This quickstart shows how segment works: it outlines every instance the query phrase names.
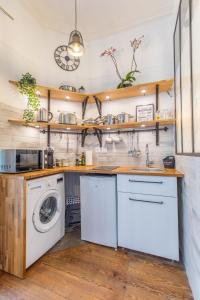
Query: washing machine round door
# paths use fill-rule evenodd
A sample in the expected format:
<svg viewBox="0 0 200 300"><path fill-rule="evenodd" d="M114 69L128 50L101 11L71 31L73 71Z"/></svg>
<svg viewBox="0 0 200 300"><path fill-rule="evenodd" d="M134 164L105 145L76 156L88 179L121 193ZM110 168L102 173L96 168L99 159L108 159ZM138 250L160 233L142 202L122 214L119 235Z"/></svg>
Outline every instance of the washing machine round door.
<svg viewBox="0 0 200 300"><path fill-rule="evenodd" d="M33 223L36 230L43 233L49 231L57 222L61 216L62 205L61 201L61 197L60 197L58 192L53 190L45 193L42 196L37 203L33 213Z"/></svg>

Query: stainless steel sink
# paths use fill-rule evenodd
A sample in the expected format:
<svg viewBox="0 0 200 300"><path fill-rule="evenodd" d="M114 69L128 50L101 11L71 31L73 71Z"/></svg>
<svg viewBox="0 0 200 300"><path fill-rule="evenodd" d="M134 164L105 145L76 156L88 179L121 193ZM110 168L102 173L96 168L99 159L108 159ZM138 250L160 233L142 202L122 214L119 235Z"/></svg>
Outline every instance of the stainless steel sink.
<svg viewBox="0 0 200 300"><path fill-rule="evenodd" d="M97 170L107 171L111 171L119 167L120 166L99 166L94 168L91 170L96 170L99 171Z"/></svg>
<svg viewBox="0 0 200 300"><path fill-rule="evenodd" d="M157 172L162 172L165 170L163 168L153 167L144 167L142 168L134 168L130 169L133 171L144 172L148 171L147 172L149 171L150 172L156 171Z"/></svg>

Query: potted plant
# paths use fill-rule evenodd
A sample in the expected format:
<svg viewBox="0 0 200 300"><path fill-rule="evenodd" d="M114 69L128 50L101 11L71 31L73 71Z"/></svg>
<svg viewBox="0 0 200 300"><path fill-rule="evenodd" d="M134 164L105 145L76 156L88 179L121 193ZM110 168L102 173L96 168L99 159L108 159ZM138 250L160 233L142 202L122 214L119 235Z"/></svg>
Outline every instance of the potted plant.
<svg viewBox="0 0 200 300"><path fill-rule="evenodd" d="M109 48L104 51L101 55L101 57L104 56L109 56L112 60L114 64L116 72L117 75L120 80L120 82L117 87L118 88L128 87L133 85L134 81L136 81L136 79L135 74L141 72L136 68L138 67L137 64L135 56L137 49L139 49L140 45L141 45L142 39L144 36L141 37L137 39L136 37L134 40L130 42L133 53L132 54L132 58L130 71L123 77L122 76L119 70L117 61L115 55L115 53L116 49L112 47Z"/></svg>
<svg viewBox="0 0 200 300"><path fill-rule="evenodd" d="M27 122L31 122L34 120L35 114L39 109L40 105L40 101L37 95L36 88L36 79L29 73L25 73L27 74L23 74L21 79L19 80L18 84L19 90L22 95L26 96L27 100L28 100L27 107L24 111L23 115L23 119Z"/></svg>

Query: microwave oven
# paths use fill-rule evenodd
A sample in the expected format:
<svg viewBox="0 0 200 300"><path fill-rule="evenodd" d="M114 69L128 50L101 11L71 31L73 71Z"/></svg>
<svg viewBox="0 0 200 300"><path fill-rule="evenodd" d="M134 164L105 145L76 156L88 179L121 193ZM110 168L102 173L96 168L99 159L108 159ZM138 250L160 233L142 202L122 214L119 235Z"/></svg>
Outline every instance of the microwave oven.
<svg viewBox="0 0 200 300"><path fill-rule="evenodd" d="M44 164L43 163L43 151L41 150L20 149L19 149L0 149L0 172L5 173L16 173L32 171L42 169Z"/></svg>

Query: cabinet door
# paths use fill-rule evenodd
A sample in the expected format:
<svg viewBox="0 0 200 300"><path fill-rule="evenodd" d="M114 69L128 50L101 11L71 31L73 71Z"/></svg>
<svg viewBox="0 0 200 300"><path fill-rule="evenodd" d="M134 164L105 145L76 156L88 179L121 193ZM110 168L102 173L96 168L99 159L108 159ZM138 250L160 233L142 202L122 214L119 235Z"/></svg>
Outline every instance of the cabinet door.
<svg viewBox="0 0 200 300"><path fill-rule="evenodd" d="M117 236L116 213L116 178L111 176L81 176L80 180L81 194L81 239L91 242L107 246L113 247L117 247Z"/></svg>
<svg viewBox="0 0 200 300"><path fill-rule="evenodd" d="M135 175L123 175L119 174L117 178L118 191L123 192L136 193L143 194L160 195L164 196L177 197L177 181L176 177L155 176Z"/></svg>
<svg viewBox="0 0 200 300"><path fill-rule="evenodd" d="M179 260L178 226L178 218L177 199L170 197L156 196L140 194L124 193L118 192L118 245L122 247L155 255L175 260Z"/></svg>

